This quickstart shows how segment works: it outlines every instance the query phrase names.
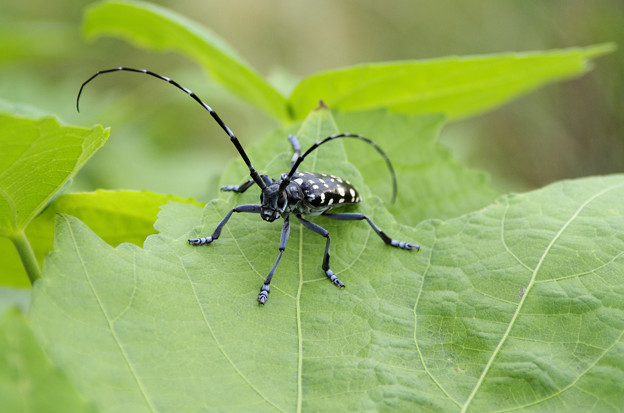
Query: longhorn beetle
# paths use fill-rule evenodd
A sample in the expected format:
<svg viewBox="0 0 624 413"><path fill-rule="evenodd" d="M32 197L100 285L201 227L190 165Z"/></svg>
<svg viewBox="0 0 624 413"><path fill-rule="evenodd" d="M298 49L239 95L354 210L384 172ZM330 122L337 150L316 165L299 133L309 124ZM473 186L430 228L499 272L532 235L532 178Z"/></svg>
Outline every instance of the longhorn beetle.
<svg viewBox="0 0 624 413"><path fill-rule="evenodd" d="M330 236L328 231L319 225L302 217L303 215L316 216L320 215L335 220L347 221L366 220L371 227L384 243L390 246L407 250L420 250L418 245L392 239L381 230L370 218L363 214L346 212L336 213L328 213L336 206L360 203L360 196L351 183L336 176L309 172L299 172L298 167L311 152L327 142L341 138L354 138L370 144L384 159L391 173L393 186L393 203L396 197L397 188L395 172L389 159L383 150L371 140L358 134L344 133L333 135L315 143L302 154L300 145L296 137L291 134L288 138L293 147L294 151L289 172L281 174L278 181L256 171L238 139L212 108L202 101L196 94L169 78L157 74L148 70L120 67L96 72L80 86L75 106L79 112L79 100L85 86L99 75L120 71L125 71L146 74L167 82L186 93L204 108L227 134L247 166L251 179L240 185L223 186L221 190L243 193L255 183L261 189L260 204L239 205L230 210L218 224L211 236L188 239L189 244L196 246L207 245L218 239L224 227L234 212L259 214L262 219L268 222L273 222L281 216L284 221L281 232L278 255L261 288L258 297L258 303L263 304L267 301L270 290L270 283L284 252L290 233L290 218L293 214L305 227L326 238L326 243L322 268L329 280L338 287L344 287L344 283L338 279L329 266L330 256Z"/></svg>

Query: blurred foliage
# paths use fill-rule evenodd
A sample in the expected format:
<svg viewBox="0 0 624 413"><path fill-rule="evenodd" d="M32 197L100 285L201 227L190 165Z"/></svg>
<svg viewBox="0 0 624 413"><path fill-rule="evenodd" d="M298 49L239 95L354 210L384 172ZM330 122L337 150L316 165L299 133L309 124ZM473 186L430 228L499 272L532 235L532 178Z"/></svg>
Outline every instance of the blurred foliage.
<svg viewBox="0 0 624 413"><path fill-rule="evenodd" d="M74 100L79 84L96 70L120 65L147 67L176 79L207 100L246 144L261 137L276 125L266 116L211 83L194 63L178 54L157 54L137 49L121 41L105 38L88 44L82 39L80 29L84 8L91 2L75 1L54 2L5 0L0 5L0 98L30 104L60 116L67 122L85 125L100 123L112 127L112 138L79 175L73 189L118 188L143 189L206 200L215 195L217 175L235 154L226 138L220 141L206 138L221 133L211 119L198 111L185 97L127 75L98 82L80 117L75 113ZM624 45L624 3L607 0L585 2L578 0L558 0L538 3L517 1L502 2L469 0L464 2L380 1L313 2L277 0L255 2L251 0L215 1L153 1L196 20L227 40L246 60L281 89L286 91L300 78L316 72L366 62L427 58L454 55L534 50L581 46L611 41ZM452 147L454 154L472 166L491 172L495 185L504 191L520 191L564 178L621 171L624 164L624 112L620 98L624 88L624 58L620 51L601 58L595 70L580 79L548 87L480 117L454 123L443 130L441 140Z"/></svg>

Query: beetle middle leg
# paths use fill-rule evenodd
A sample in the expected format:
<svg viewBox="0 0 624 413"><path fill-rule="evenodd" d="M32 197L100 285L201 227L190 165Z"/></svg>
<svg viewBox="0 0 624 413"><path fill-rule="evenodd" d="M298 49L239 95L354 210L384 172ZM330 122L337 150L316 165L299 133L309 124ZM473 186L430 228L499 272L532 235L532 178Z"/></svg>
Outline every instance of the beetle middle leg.
<svg viewBox="0 0 624 413"><path fill-rule="evenodd" d="M220 188L223 191L229 191L239 193L243 193L256 182L252 179L251 179L240 185L227 185ZM267 186L271 184L271 179L266 175L260 175L262 179Z"/></svg>
<svg viewBox="0 0 624 413"><path fill-rule="evenodd" d="M322 236L327 239L326 244L322 267L326 275L333 284L339 287L344 287L344 283L339 279L337 278L329 267L330 253L330 236L328 231L322 227L314 223L303 218L298 213L297 217L305 227Z"/></svg>

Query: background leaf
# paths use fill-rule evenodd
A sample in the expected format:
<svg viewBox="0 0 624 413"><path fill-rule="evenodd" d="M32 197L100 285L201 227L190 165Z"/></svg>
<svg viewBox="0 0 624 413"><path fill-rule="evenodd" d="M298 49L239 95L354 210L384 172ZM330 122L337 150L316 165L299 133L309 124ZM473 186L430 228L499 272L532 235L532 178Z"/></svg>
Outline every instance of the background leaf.
<svg viewBox="0 0 624 413"><path fill-rule="evenodd" d="M0 319L0 396L3 411L16 413L21 412L96 412L95 408L84 399L61 372L55 368L45 354L19 311L12 309L3 313Z"/></svg>
<svg viewBox="0 0 624 413"><path fill-rule="evenodd" d="M108 131L99 126L91 128L83 128L60 125L55 118L30 119L0 112L0 147L4 155L0 160L0 237L6 237L14 244L31 284L40 277L40 270L30 244L23 230L40 211L69 184L70 180L84 164L104 143L108 136ZM7 264L11 280L0 280L0 285L16 286L23 282L13 270L14 263Z"/></svg>
<svg viewBox="0 0 624 413"><path fill-rule="evenodd" d="M618 386L624 374L622 306L624 213L620 202L624 192L624 175L563 182L528 194L506 197L490 207L446 222L428 221L413 229L397 225L374 196L356 207L395 238L419 242L423 249L417 254L385 247L365 223L334 222L320 217L317 221L332 233L332 267L348 287L339 291L327 281L320 268L324 239L294 223L286 252L274 279L270 299L264 307L255 302L259 288L277 253L280 225L270 225L247 213L234 216L216 243L198 249L187 244L187 237L210 233L232 205L257 198L257 191L210 202L202 211L194 205L171 203L164 206L156 226L160 233L149 237L143 249L126 243L112 249L75 218L59 216L54 252L46 260L43 278L34 285L32 307L33 327L55 361L101 410L133 410L192 411L201 406L225 410L371 410L460 410L489 411L510 408L556 410L569 405L613 410L624 401ZM326 111L316 111L297 133L306 144L334 129ZM337 141L333 151L313 159L309 167L333 167L359 179ZM280 168L291 157L280 153L266 169Z"/></svg>
<svg viewBox="0 0 624 413"><path fill-rule="evenodd" d="M3 149L3 155L0 161L0 236L9 236L16 231L22 230L45 206L48 202L63 186L105 142L108 136L108 131L99 126L92 128L85 128L60 125L54 118L30 119L0 113L0 144Z"/></svg>
<svg viewBox="0 0 624 413"><path fill-rule="evenodd" d="M451 120L476 114L496 106L548 83L577 76L589 70L591 59L614 50L614 44L604 44L585 48L577 48L540 52L442 58L418 61L366 64L313 75L301 81L294 89L289 99L295 119L306 115L321 98L332 108L347 112L384 108L401 113L445 113Z"/></svg>
<svg viewBox="0 0 624 413"><path fill-rule="evenodd" d="M80 219L111 246L116 246L123 242L129 242L141 246L148 235L155 233L153 226L161 205L173 200L201 205L195 201L169 195L156 194L146 191L108 191L101 190L89 193L73 193L60 196L32 221L25 231L40 266L46 254L52 250L53 228L56 215L60 213L70 214ZM0 254L3 258L3 265L0 269L0 279L3 285L23 288L31 286L17 252L8 239L0 239Z"/></svg>
<svg viewBox="0 0 624 413"><path fill-rule="evenodd" d="M92 39L99 36L110 35L122 38L138 46L159 51L172 50L188 56L198 62L216 82L264 112L275 118L284 121L289 118L285 98L259 75L222 39L205 27L172 11L150 3L135 1L105 1L91 6L85 14L83 29L85 36Z"/></svg>

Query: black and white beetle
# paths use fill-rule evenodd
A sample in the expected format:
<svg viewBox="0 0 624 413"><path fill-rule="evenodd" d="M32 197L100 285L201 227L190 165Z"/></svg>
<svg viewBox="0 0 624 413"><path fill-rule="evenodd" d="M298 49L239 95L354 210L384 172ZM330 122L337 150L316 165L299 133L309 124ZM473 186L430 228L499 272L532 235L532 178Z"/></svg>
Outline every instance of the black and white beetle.
<svg viewBox="0 0 624 413"><path fill-rule="evenodd" d="M335 276L329 266L330 254L330 235L326 229L302 217L302 215L316 216L321 215L328 218L345 221L366 220L378 236L388 245L406 250L419 249L418 245L395 240L386 235L369 217L360 213L328 213L332 208L343 205L360 203L360 197L356 189L347 181L335 176L309 172L299 172L298 167L309 154L324 143L341 138L354 138L372 145L384 159L390 171L393 183L393 202L396 196L396 177L390 161L384 152L372 140L357 134L343 133L330 136L312 145L308 150L301 154L301 147L296 137L291 135L288 138L294 149L290 172L281 174L278 181L256 171L237 138L212 108L205 103L195 94L173 80L150 71L123 67L120 67L97 72L83 83L78 93L76 107L79 112L79 100L85 85L101 74L122 71L126 71L146 74L167 82L183 91L200 104L214 119L230 138L249 170L251 179L241 185L232 185L221 187L223 191L242 193L255 183L261 189L260 204L239 205L229 211L217 226L211 236L200 238L194 238L187 240L192 246L207 245L219 238L221 232L233 213L257 213L265 221L272 222L281 216L284 220L279 245L279 255L261 287L258 297L259 303L263 304L267 301L270 290L270 282L281 259L289 237L290 229L290 216L294 215L305 227L326 238L326 245L323 259L322 268L329 280L338 287L344 287L344 283Z"/></svg>

